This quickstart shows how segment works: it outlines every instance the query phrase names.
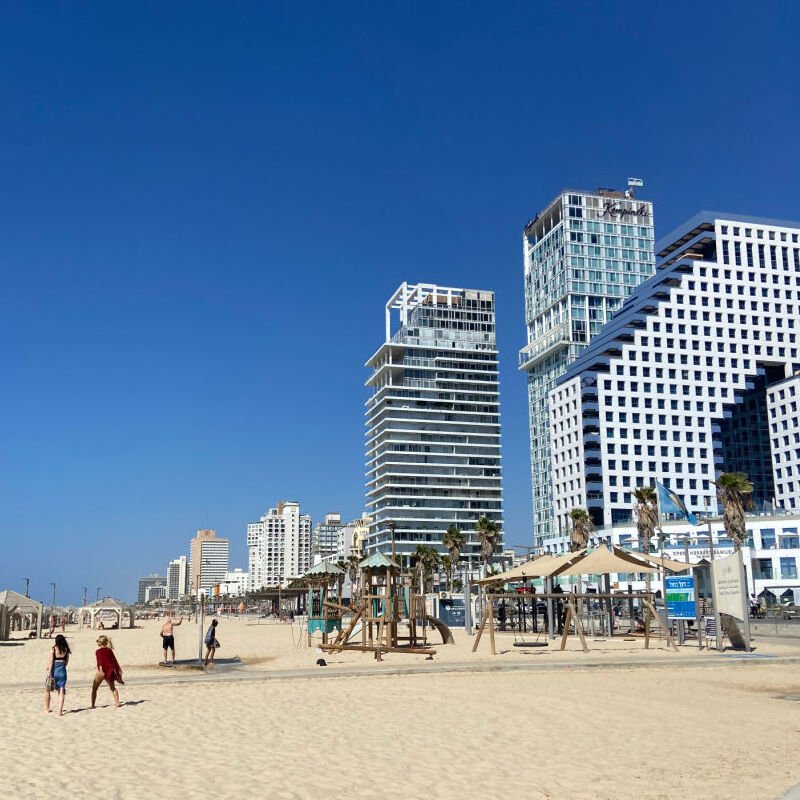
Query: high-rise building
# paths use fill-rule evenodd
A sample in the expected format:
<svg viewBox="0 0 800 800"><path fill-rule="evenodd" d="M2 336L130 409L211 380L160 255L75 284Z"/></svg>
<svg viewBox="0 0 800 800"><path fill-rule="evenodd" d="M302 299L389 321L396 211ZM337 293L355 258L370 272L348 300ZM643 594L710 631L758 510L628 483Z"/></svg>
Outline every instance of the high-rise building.
<svg viewBox="0 0 800 800"><path fill-rule="evenodd" d="M338 537L340 529L344 526L339 513L327 513L323 521L319 523L314 527L312 547L313 560L316 563L326 558L335 557L337 552Z"/></svg>
<svg viewBox="0 0 800 800"><path fill-rule="evenodd" d="M151 587L162 586L166 586L166 579L164 576L160 576L154 573L148 576L140 578L138 582L137 603L142 604L146 602L147 598L147 590Z"/></svg>
<svg viewBox="0 0 800 800"><path fill-rule="evenodd" d="M217 537L214 529L200 529L190 543L190 590L195 597L203 590L207 589L223 581L228 570L229 550L229 543L227 539Z"/></svg>
<svg viewBox="0 0 800 800"><path fill-rule="evenodd" d="M310 567L312 522L310 514L300 514L300 504L295 501L282 501L260 518L258 522L248 524L247 531L249 585L252 590L280 585L287 585L289 581L304 575Z"/></svg>
<svg viewBox="0 0 800 800"><path fill-rule="evenodd" d="M527 345L520 351L519 366L528 373L528 388L534 543L542 544L555 533L552 525L553 513L550 489L550 448L548 422L548 394L555 383L637 286L654 273L653 204L632 197L632 193L599 189L595 191L565 190L525 226L523 237L524 274Z"/></svg>
<svg viewBox="0 0 800 800"><path fill-rule="evenodd" d="M167 570L166 583L166 597L170 600L176 600L182 597L188 593L189 585L188 579L189 575L187 557L183 555L169 562Z"/></svg>
<svg viewBox="0 0 800 800"><path fill-rule="evenodd" d="M759 510L800 511L800 224L703 211L658 243L656 250L659 260L655 276L642 285L562 377L550 395L553 497L557 531L566 532L571 508L586 507L597 527L630 522L634 489L660 482L681 496L691 513L713 515L719 511L714 482L721 472L746 472L754 484L753 498Z"/></svg>
<svg viewBox="0 0 800 800"><path fill-rule="evenodd" d="M366 404L366 504L372 517L364 547L366 552L391 553L393 533L395 553L406 559L421 544L431 545L443 552L442 537L450 525L457 525L467 537L466 558L474 561L480 552L474 532L475 520L484 515L502 527L503 515L501 472L498 360L495 332L495 300L493 292L403 283L387 302L385 310L385 341L365 365L373 371L366 383L372 393ZM399 327L393 332L393 311L399 315Z"/></svg>

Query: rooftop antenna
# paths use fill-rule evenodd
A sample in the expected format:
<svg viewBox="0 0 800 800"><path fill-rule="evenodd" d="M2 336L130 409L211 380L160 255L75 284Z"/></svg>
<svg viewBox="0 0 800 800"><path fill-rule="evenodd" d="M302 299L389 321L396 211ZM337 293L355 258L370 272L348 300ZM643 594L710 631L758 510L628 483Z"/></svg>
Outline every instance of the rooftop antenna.
<svg viewBox="0 0 800 800"><path fill-rule="evenodd" d="M644 186L644 182L643 179L634 177L629 177L627 181L628 187L625 193L627 198L634 198L634 188L640 188Z"/></svg>

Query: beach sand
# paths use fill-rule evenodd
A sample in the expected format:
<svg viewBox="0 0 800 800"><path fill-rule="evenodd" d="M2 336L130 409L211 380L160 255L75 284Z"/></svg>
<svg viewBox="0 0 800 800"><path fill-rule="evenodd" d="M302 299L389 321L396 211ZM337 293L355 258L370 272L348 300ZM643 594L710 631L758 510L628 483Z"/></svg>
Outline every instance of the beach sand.
<svg viewBox="0 0 800 800"><path fill-rule="evenodd" d="M416 655L388 654L380 664L364 653L322 654L307 646L299 625L223 617L218 629L220 664L212 675L187 664L161 668L160 621L143 622L138 629L104 632L111 637L127 683L120 690L123 708L114 708L108 687L101 687L96 710L88 706L97 631L66 629L73 650L64 717L43 713L43 685L50 645L49 640L0 643L0 716L6 736L2 794L6 798L205 796L220 798L404 798L556 798L624 800L646 798L778 798L800 780L800 664L781 662L781 657L800 656L797 644L758 643L757 658L741 658L684 647L677 655L658 645L646 653L641 642L591 642L592 652L555 652L555 646L528 650L513 647L514 634L498 634L498 656L490 655L488 637L475 655L469 652L474 640L456 631L456 645L440 646L433 662ZM198 626L186 622L175 630L179 661L197 656ZM325 658L329 667L316 667L317 658ZM237 655L242 663L223 663Z"/></svg>

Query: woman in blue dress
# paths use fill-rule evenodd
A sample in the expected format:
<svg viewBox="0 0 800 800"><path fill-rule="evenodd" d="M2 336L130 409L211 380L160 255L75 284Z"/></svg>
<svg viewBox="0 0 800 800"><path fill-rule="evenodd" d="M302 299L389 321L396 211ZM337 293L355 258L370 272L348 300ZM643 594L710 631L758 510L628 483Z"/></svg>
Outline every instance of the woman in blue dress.
<svg viewBox="0 0 800 800"><path fill-rule="evenodd" d="M67 677L67 666L71 651L64 635L58 634L55 638L55 643L51 651L50 663L45 688L45 712L50 713L51 691L58 691L59 697L59 716L63 716L63 710Z"/></svg>

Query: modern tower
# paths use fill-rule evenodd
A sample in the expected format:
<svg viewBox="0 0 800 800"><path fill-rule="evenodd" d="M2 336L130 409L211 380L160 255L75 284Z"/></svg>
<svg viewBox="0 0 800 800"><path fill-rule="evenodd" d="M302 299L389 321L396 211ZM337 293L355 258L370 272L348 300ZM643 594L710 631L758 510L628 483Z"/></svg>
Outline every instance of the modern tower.
<svg viewBox="0 0 800 800"><path fill-rule="evenodd" d="M753 498L760 512L800 510L800 224L703 211L657 244L657 273L637 289L611 321L560 379L550 396L553 495L556 529L566 532L568 512L575 506L586 507L598 527L631 522L633 489L659 481L680 495L691 513L711 515L719 512L714 482L721 472L746 472L754 485Z"/></svg>
<svg viewBox="0 0 800 800"><path fill-rule="evenodd" d="M140 604L144 604L148 598L148 590L152 587L161 587L166 586L166 577L155 574L148 575L150 576L140 578L138 582L137 603Z"/></svg>
<svg viewBox="0 0 800 800"><path fill-rule="evenodd" d="M166 583L166 596L168 600L177 600L184 596L188 591L188 577L189 575L187 557L183 555L169 562L167 570Z"/></svg>
<svg viewBox="0 0 800 800"><path fill-rule="evenodd" d="M594 191L565 190L525 226L523 237L524 278L527 344L519 353L519 367L528 373L528 389L534 544L542 545L555 534L550 486L550 439L548 425L548 394L558 378L576 358L636 287L654 273L653 207L651 203L634 198L631 189L625 192L600 189ZM630 179L629 186L642 185L639 179Z"/></svg>
<svg viewBox="0 0 800 800"><path fill-rule="evenodd" d="M251 590L257 590L263 587L284 586L291 580L303 576L310 568L312 523L310 514L300 514L300 504L295 501L282 501L260 518L258 522L248 524L247 531L248 559L248 571Z"/></svg>
<svg viewBox="0 0 800 800"><path fill-rule="evenodd" d="M421 544L431 545L443 552L442 537L450 525L457 525L469 539L463 556L474 561L479 553L474 531L476 519L484 515L502 527L501 454L497 347L495 333L495 301L494 292L402 283L385 306L385 341L365 365L373 371L366 383L372 393L366 404L366 506L372 518L364 545L366 554L393 551L404 560ZM393 331L393 315L399 316L399 326Z"/></svg>
<svg viewBox="0 0 800 800"><path fill-rule="evenodd" d="M216 531L212 529L202 529L197 531L197 535L190 541L190 591L197 597L202 590L208 589L223 581L228 570L229 548L229 540L216 537Z"/></svg>

